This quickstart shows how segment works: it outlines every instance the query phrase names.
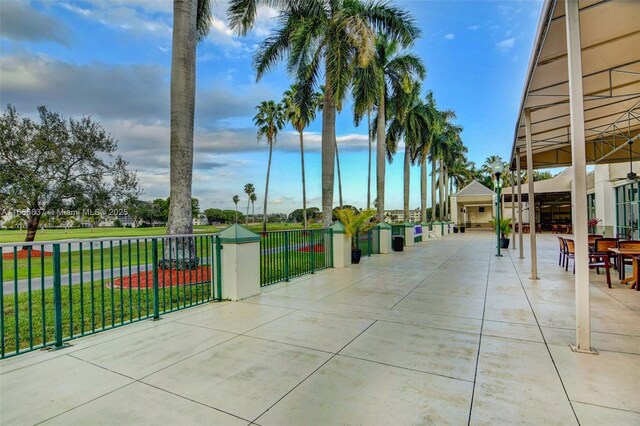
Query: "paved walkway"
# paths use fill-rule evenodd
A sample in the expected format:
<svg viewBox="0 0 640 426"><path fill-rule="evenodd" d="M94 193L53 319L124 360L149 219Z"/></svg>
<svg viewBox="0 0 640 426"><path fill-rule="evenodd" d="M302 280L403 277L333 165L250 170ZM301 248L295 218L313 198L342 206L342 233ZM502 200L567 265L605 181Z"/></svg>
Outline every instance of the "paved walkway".
<svg viewBox="0 0 640 426"><path fill-rule="evenodd" d="M607 290L603 276L592 275L592 329L598 356L572 353L567 344L573 342L574 312L573 275L558 268L555 236L540 237L540 281L528 280L529 261L520 261L512 249L502 258L495 258L490 233L467 233L406 248L406 252L365 258L359 266L329 270L265 289L263 295L238 303L217 303L164 316L161 321L140 323L74 341L72 347L56 352L36 352L1 362L0 420L3 425L50 424L186 424L332 425L337 424L392 425L411 424L640 424L640 294L616 284Z"/></svg>

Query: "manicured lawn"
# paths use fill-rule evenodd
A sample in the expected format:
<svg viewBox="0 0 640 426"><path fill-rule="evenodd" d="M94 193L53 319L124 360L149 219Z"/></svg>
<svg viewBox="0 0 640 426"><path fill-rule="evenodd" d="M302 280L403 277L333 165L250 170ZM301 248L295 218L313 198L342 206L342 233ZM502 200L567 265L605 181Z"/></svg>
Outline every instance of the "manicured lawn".
<svg viewBox="0 0 640 426"><path fill-rule="evenodd" d="M88 243L83 243L82 250L66 251L61 251L61 273L87 272L103 270L105 278L110 277L111 269L119 274L121 266L123 275L128 275L130 265L132 273L138 272L136 265L146 265L152 263L152 244L150 239L138 238L124 240L122 244L111 244L107 241L102 243L102 250L99 242L94 242L93 247ZM4 282L13 280L16 275L13 271L17 271L17 279L24 279L31 277L36 286L41 277L53 275L53 257L33 257L14 260L10 259L2 259L2 278ZM211 240L204 236L195 238L196 250L198 257L205 258L209 257L211 253ZM158 254L161 261L163 254L162 243L159 242ZM11 249L3 248L2 254L13 253ZM33 248L39 250L39 246Z"/></svg>
<svg viewBox="0 0 640 426"><path fill-rule="evenodd" d="M110 288L98 281L81 285L63 285L61 289L62 299L62 326L64 339L115 327L153 316L153 291L149 289L118 289ZM4 296L2 310L2 356L11 355L17 347L22 350L50 344L54 341L54 303L53 288L19 293L17 298L12 295ZM159 288L159 308L162 313L211 300L211 284L207 282L189 285Z"/></svg>
<svg viewBox="0 0 640 426"><path fill-rule="evenodd" d="M71 229L67 230L61 229L51 229L39 230L36 235L36 241L49 241L73 239L111 238L124 237L138 237L161 236L166 235L166 227L132 228L102 228L93 228ZM0 243L23 242L26 235L26 231L12 230L0 230ZM301 229L303 225L295 223L270 223L268 226L268 231ZM208 224L203 226L194 226L194 233L198 234L203 233L216 233L229 225L213 226ZM251 224L247 227L257 233L262 231L262 224ZM309 228L320 228L321 224L311 224Z"/></svg>

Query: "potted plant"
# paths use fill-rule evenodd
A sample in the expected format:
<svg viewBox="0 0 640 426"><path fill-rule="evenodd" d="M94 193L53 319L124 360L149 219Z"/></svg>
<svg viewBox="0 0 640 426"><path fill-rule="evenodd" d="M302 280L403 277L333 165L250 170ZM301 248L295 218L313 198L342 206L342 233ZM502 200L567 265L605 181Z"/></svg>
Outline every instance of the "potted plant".
<svg viewBox="0 0 640 426"><path fill-rule="evenodd" d="M499 228L500 230L500 248L507 249L509 246L510 241L509 237L512 231L511 225L512 219L510 218L504 218L500 220ZM491 224L494 230L496 228L496 219L492 217Z"/></svg>
<svg viewBox="0 0 640 426"><path fill-rule="evenodd" d="M592 219L588 219L588 222L589 232L593 234L597 233L597 227L601 220L596 218L590 218Z"/></svg>
<svg viewBox="0 0 640 426"><path fill-rule="evenodd" d="M336 217L344 225L346 235L351 238L352 248L352 263L357 264L360 262L361 256L361 251L358 247L358 242L360 235L368 231L376 225L376 222L371 220L376 214L376 210L371 209L358 212L351 208L344 208L335 210Z"/></svg>

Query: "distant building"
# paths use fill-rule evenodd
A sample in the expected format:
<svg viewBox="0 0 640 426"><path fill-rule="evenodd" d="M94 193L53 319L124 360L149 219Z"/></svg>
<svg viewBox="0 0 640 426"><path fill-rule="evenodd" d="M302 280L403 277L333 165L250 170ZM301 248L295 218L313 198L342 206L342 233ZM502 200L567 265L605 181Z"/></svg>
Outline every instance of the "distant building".
<svg viewBox="0 0 640 426"><path fill-rule="evenodd" d="M409 210L409 217L405 220L404 214L404 210L385 210L384 214L385 222L389 223L400 222L405 222L407 221L413 223L419 223L421 220L421 209Z"/></svg>

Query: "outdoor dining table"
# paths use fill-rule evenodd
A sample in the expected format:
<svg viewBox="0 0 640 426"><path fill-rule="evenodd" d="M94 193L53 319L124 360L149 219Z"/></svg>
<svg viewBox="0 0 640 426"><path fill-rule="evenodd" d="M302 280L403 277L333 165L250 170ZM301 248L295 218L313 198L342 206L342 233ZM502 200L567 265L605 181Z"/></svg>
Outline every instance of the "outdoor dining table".
<svg viewBox="0 0 640 426"><path fill-rule="evenodd" d="M638 291L640 291L640 286L638 283L640 272L639 268L640 268L639 260L640 254L640 249L633 249L609 248L608 251L615 254L618 258L618 268L620 269L624 267L622 256L624 255L628 255L632 256L632 262L633 272L632 277L621 280L621 284L625 284L632 283L630 288L634 288Z"/></svg>

